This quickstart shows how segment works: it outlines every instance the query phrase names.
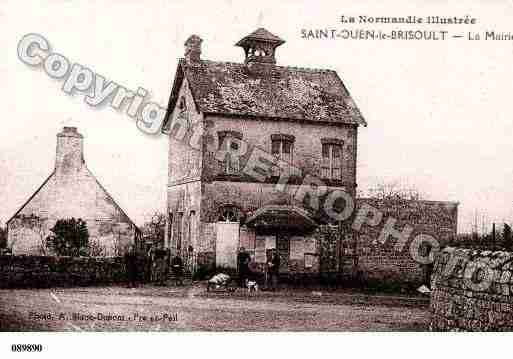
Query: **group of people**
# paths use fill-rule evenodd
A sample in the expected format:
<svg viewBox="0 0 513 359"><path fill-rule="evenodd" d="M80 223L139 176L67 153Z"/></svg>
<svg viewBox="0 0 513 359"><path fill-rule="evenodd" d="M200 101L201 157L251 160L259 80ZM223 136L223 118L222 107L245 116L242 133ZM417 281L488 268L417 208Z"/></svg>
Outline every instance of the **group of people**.
<svg viewBox="0 0 513 359"><path fill-rule="evenodd" d="M280 256L276 249L271 249L267 254L267 258L264 269L265 279L264 289L274 291L278 289L278 282L280 263ZM255 281L256 273L255 263L252 262L250 254L246 251L244 247L240 247L237 257L237 268L239 283L239 287L245 287L248 280ZM134 251L129 251L125 256L127 270L128 284L131 287L136 286L137 278L137 259ZM184 263L180 256L176 255L171 259L171 271L176 281L183 285L184 267ZM151 272L151 268L147 269Z"/></svg>
<svg viewBox="0 0 513 359"><path fill-rule="evenodd" d="M274 291L278 289L278 282L280 263L280 256L276 249L271 249L266 261L264 275L265 273L265 284L264 288L268 290ZM239 279L239 285L242 287L246 286L246 281L254 279L255 274L251 267L251 257L244 247L240 247L237 257L237 268Z"/></svg>

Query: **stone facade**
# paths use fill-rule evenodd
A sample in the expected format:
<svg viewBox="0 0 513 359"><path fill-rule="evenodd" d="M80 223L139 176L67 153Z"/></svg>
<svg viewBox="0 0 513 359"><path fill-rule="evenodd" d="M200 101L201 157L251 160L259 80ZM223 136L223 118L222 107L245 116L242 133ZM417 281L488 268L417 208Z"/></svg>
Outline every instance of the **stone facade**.
<svg viewBox="0 0 513 359"><path fill-rule="evenodd" d="M418 236L429 236L437 242L439 248L456 236L457 230L458 203L452 202L408 200L383 200L367 198L359 198L357 205L358 212L364 204L382 214L381 220L375 225L363 224L357 233L358 241L356 248L356 254L358 258L358 268L363 274L366 279L382 281L399 282L410 282L413 284L428 283L432 265L425 265L416 260L413 253L423 250L415 246L414 239ZM397 236L390 235L380 241L380 235L387 227L387 223L394 223L389 227L402 233L408 227L412 228L406 240L400 242Z"/></svg>
<svg viewBox="0 0 513 359"><path fill-rule="evenodd" d="M447 247L437 257L432 278L432 290L430 307L431 313L431 330L440 331L513 331L513 253L500 251L496 252Z"/></svg>
<svg viewBox="0 0 513 359"><path fill-rule="evenodd" d="M122 255L139 235L139 230L102 186L86 166L83 155L83 136L77 132L76 128L65 127L63 131L57 135L57 150L55 170L42 185L7 223L8 233L8 246L15 255L25 254L38 255L45 253L43 241L57 220L75 217L83 219L87 224L90 236L89 242L98 244L103 250L103 255L109 256Z"/></svg>
<svg viewBox="0 0 513 359"><path fill-rule="evenodd" d="M205 88L197 77L202 73L199 64L216 73L226 73L225 81L238 81L236 72L245 70L245 65L204 62L199 58L201 41L195 38L186 42L186 59L178 70L170 103L167 129L169 137L168 222L165 245L172 250L173 255L180 255L191 268L200 265L214 266L220 255L220 228L231 229L219 222L238 222L238 239L232 246L232 260L239 246L245 247L252 257L256 269L263 269L268 248L277 248L282 256L281 272L320 272L320 242L317 228L303 228L300 224L294 228L256 228L245 221L259 210L271 206L279 206L278 210L296 210L298 218L316 216L315 210L307 209L308 197L302 196L300 186L308 176L320 176L324 142L333 141L340 149L339 161L340 173L336 179L324 178L328 191L338 189L354 195L356 183L356 143L358 119L350 117L336 120L321 112L316 113L316 118L297 119L295 111L287 118L264 116L265 111L285 111L277 105L274 109L254 99L253 111L230 114L212 111L213 102L206 97L205 109L198 106L200 94ZM327 112L336 102L328 98L331 94L320 92L316 81L323 77L335 83L338 78L332 71L286 68L280 70L290 83L283 82L282 92L299 94L296 102ZM285 191L276 187L280 171L269 167L262 176L253 176L246 169L251 167L251 156L258 152L274 160L273 141L281 138L290 142L292 148L286 159L294 168ZM220 96L228 96L227 101L239 101L225 93L239 88L241 97L246 90L240 87L256 82L269 80L268 71L259 72L247 67L252 74L239 85L219 87ZM227 157L219 156L219 151L225 143L226 137L238 140L237 171L227 171ZM274 84L262 84L271 92ZM264 64L275 69L273 60ZM223 217L227 213L234 214L233 219ZM350 100L338 97L339 104ZM199 72L187 77L188 70ZM340 93L346 95L345 89L340 86ZM310 82L304 79L318 76ZM253 57L250 63L255 64L257 59ZM232 105L222 102L219 106ZM188 57L193 49L194 57Z"/></svg>
<svg viewBox="0 0 513 359"><path fill-rule="evenodd" d="M306 175L316 176L323 180L327 185L349 191L354 191L356 175L356 147L357 127L353 125L332 125L321 123L290 121L281 121L262 119L255 119L248 117L230 118L219 116L207 116L204 121L205 125L204 133L207 138L218 139L220 134L224 131L231 131L242 134L242 140L249 145L246 153L242 155L240 166L244 168L252 153L254 146L270 154L272 153L272 135L283 134L293 137L292 165L301 172L301 180L295 183L302 183ZM336 181L321 177L322 149L322 140L334 138L341 142L342 154L341 166L343 169L340 179ZM232 182L237 181L250 182L277 182L271 176L267 176L263 181L259 181L244 175L244 173L227 178L221 161L208 155L214 153L212 146L206 146L203 150L203 170L202 177L207 181L228 179ZM291 178L288 183L293 183L295 178Z"/></svg>

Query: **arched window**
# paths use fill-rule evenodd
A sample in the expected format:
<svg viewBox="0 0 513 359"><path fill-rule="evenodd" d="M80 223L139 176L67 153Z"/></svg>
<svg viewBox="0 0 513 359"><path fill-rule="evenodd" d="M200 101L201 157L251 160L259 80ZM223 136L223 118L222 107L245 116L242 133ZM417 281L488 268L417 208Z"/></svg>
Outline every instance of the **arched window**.
<svg viewBox="0 0 513 359"><path fill-rule="evenodd" d="M226 206L223 206L220 211L219 214L218 221L221 222L239 222L240 220L240 212L238 208L234 206L230 205Z"/></svg>

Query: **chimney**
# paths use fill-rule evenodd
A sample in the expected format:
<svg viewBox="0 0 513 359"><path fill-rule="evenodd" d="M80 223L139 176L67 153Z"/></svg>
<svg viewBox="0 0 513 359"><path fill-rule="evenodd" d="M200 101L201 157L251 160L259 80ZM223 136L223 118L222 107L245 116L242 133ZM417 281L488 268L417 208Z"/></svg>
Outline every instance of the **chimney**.
<svg viewBox="0 0 513 359"><path fill-rule="evenodd" d="M192 64L197 63L200 61L201 49L201 44L203 40L198 36L196 35L191 35L186 41L184 45L185 45L185 59L187 64Z"/></svg>
<svg viewBox="0 0 513 359"><path fill-rule="evenodd" d="M72 174L78 172L83 166L85 162L83 155L83 136L77 132L77 127L64 127L62 131L57 134L57 139L56 162L55 171L57 175L68 174Z"/></svg>

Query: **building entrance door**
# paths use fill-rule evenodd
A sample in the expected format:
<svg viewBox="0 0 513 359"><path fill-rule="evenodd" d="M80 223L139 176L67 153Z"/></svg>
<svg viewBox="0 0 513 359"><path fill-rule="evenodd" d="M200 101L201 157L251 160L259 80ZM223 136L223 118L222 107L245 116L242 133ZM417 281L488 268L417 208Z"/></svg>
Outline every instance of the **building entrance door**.
<svg viewBox="0 0 513 359"><path fill-rule="evenodd" d="M216 266L222 266L237 269L237 257L239 242L239 222L217 222L216 231Z"/></svg>
<svg viewBox="0 0 513 359"><path fill-rule="evenodd" d="M289 272L289 265L290 243L290 235L285 232L281 232L277 234L276 248L280 257L280 272Z"/></svg>

